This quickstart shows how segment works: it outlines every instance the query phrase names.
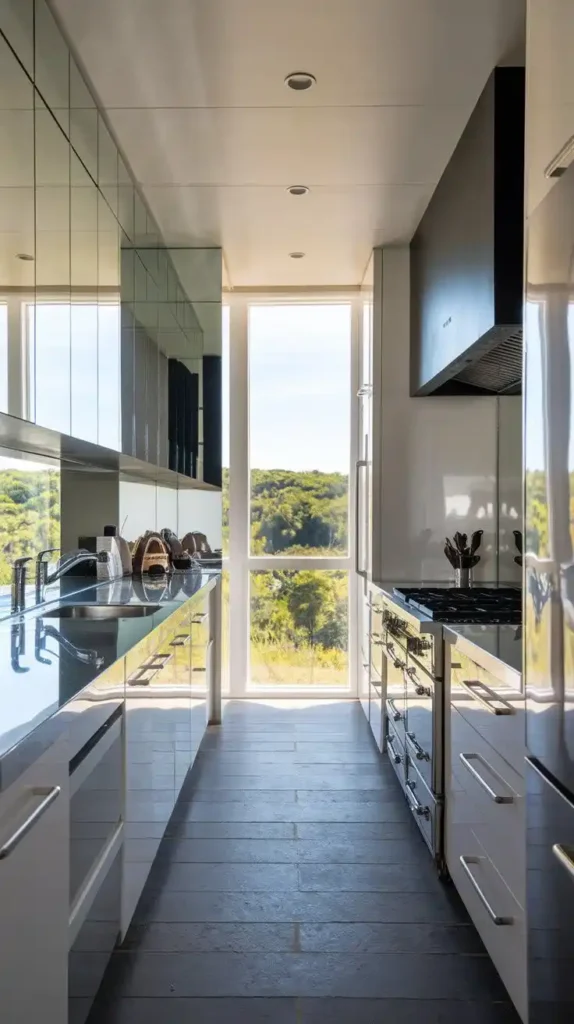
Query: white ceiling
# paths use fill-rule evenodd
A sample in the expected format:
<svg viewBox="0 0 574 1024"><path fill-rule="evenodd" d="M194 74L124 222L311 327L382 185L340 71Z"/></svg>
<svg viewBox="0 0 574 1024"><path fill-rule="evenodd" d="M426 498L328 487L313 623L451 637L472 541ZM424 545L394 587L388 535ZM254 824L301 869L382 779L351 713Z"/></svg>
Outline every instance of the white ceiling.
<svg viewBox="0 0 574 1024"><path fill-rule="evenodd" d="M237 287L359 284L373 246L410 239L493 66L522 56L525 0L120 0L52 0L169 244L223 245L230 281ZM284 86L285 75L298 69L312 72L318 84L307 93L295 93ZM312 193L297 200L284 191L291 184L308 184ZM289 251L305 250L305 260L289 260Z"/></svg>

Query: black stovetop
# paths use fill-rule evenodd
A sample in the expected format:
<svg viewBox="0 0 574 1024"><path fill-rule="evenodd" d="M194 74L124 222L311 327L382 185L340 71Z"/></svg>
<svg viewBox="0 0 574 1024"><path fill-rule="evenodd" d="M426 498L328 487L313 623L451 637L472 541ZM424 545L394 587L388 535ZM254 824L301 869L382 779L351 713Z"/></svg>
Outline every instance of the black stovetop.
<svg viewBox="0 0 574 1024"><path fill-rule="evenodd" d="M522 617L522 596L520 588L510 587L498 588L476 587L460 589L452 587L434 588L394 587L394 593L413 609L438 622L466 624L479 623L508 624L520 624Z"/></svg>

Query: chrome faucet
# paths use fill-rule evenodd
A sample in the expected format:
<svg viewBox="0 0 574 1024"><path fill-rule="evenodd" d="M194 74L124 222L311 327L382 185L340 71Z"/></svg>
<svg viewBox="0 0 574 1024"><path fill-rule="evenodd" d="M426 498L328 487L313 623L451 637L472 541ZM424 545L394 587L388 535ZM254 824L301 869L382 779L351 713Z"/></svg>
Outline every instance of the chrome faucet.
<svg viewBox="0 0 574 1024"><path fill-rule="evenodd" d="M31 560L31 556L17 558L13 563L12 586L12 598L11 609L14 614L25 610L25 592L26 586L27 564Z"/></svg>
<svg viewBox="0 0 574 1024"><path fill-rule="evenodd" d="M96 553L81 549L63 555L59 560L55 570L49 575L48 570L48 564L44 557L59 548L41 550L36 559L36 602L41 603L44 599L44 587L57 581L71 569L85 562L95 561L106 564L108 560L108 553L104 551Z"/></svg>

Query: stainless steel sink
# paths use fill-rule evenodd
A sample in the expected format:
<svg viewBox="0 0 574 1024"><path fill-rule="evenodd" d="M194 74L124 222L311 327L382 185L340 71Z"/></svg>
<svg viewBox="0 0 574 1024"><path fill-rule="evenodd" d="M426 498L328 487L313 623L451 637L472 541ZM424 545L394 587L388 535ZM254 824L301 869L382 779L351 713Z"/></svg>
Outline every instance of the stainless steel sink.
<svg viewBox="0 0 574 1024"><path fill-rule="evenodd" d="M101 620L150 616L159 610L161 606L157 604L96 604L70 604L62 605L45 612L42 617Z"/></svg>

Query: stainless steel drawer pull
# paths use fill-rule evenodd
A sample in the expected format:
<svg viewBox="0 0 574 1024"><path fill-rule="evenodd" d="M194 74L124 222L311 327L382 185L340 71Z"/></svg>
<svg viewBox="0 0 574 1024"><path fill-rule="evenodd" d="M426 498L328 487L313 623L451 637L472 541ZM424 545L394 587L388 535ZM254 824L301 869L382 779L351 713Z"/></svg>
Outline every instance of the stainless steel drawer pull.
<svg viewBox="0 0 574 1024"><path fill-rule="evenodd" d="M459 859L462 867L488 914L492 922L497 926L504 926L511 925L515 922L512 916L499 916L494 910L480 887L473 874L471 869L473 865L479 864L485 859L474 856L461 855Z"/></svg>
<svg viewBox="0 0 574 1024"><path fill-rule="evenodd" d="M466 690L471 696L475 700L490 713L496 715L510 715L514 714L514 709L488 688L484 683L479 680L457 680L456 682ZM491 704L489 700L476 691L479 688L483 690L489 695L490 700L498 702L499 706Z"/></svg>
<svg viewBox="0 0 574 1024"><path fill-rule="evenodd" d="M174 637L170 644L171 647L178 647L185 646L191 642L191 636L190 632L185 634L179 634Z"/></svg>
<svg viewBox="0 0 574 1024"><path fill-rule="evenodd" d="M414 748L416 759L430 761L430 756L418 742L413 732L407 732L406 735L407 742Z"/></svg>
<svg viewBox="0 0 574 1024"><path fill-rule="evenodd" d="M394 750L395 737L388 733L387 738L387 743L390 747L392 752L392 758L395 764L400 764L402 759L400 755Z"/></svg>
<svg viewBox="0 0 574 1024"><path fill-rule="evenodd" d="M553 853L563 867L565 868L572 878L574 878L574 848L561 844L555 844L552 848Z"/></svg>
<svg viewBox="0 0 574 1024"><path fill-rule="evenodd" d="M208 611L203 613L199 613L193 616L192 620L192 624L202 624L207 620L209 616Z"/></svg>
<svg viewBox="0 0 574 1024"><path fill-rule="evenodd" d="M498 774L492 767L480 754L474 753L460 753L459 758L462 764L477 782L486 792L493 801L498 804L512 804L514 801L514 797L509 795L500 795L496 793L470 762L477 761L482 764L485 768L498 778Z"/></svg>
<svg viewBox="0 0 574 1024"><path fill-rule="evenodd" d="M391 712L392 717L394 721L399 721L404 717L401 713L396 707L393 700L389 697L387 700L387 705Z"/></svg>
<svg viewBox="0 0 574 1024"><path fill-rule="evenodd" d="M0 849L0 861L6 859L15 849L23 839L30 831L60 794L61 790L59 786L55 786L50 788L40 787L34 787L31 791L31 795L38 797L43 797L40 803L24 822L3 845Z"/></svg>
<svg viewBox="0 0 574 1024"><path fill-rule="evenodd" d="M412 781L407 781L406 786L406 792L411 808L416 815L423 817L427 820L429 820L431 814L429 806L424 806L419 800L415 792L415 783Z"/></svg>

